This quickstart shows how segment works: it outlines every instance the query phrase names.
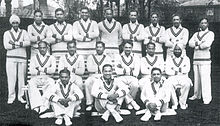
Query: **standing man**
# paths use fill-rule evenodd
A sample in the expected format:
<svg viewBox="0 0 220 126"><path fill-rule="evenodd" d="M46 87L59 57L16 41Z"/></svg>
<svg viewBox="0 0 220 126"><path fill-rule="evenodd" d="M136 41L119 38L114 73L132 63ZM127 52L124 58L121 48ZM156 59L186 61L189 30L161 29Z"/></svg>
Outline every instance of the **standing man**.
<svg viewBox="0 0 220 126"><path fill-rule="evenodd" d="M38 42L40 41L44 41L44 40L50 43L52 40L52 33L48 26L42 21L43 17L43 14L41 10L35 10L34 13L34 23L28 26L28 33L30 38L31 44L31 57L36 55L37 53L38 55Z"/></svg>
<svg viewBox="0 0 220 126"><path fill-rule="evenodd" d="M106 47L105 52L106 54L111 56L111 58L115 58L115 54L119 54L119 46L122 42L122 27L120 23L113 18L113 10L109 8L105 10L105 20L101 21L98 25L100 34L99 37L99 39L105 43Z"/></svg>
<svg viewBox="0 0 220 126"><path fill-rule="evenodd" d="M212 43L214 40L214 33L208 29L208 19L204 18L200 20L200 31L196 32L190 40L189 42L189 46L193 48L194 48L193 64L194 76L194 95L188 99L192 100L199 99L200 99L202 95L204 104L208 104L210 103L212 99L211 90L211 63L210 50Z"/></svg>
<svg viewBox="0 0 220 126"><path fill-rule="evenodd" d="M16 97L15 86L16 86L16 82L18 79L18 99L21 103L25 103L27 101L24 101L22 97L24 93L22 89L23 85L24 87L26 72L26 64L27 60L26 47L30 45L30 40L27 31L19 28L20 20L20 18L16 15L12 15L9 20L10 23L12 27L11 29L6 31L4 34L3 41L4 47L7 51L6 58L6 69L8 85L8 99L7 103L11 105L14 101Z"/></svg>
<svg viewBox="0 0 220 126"><path fill-rule="evenodd" d="M96 40L99 35L99 31L97 22L89 18L90 14L89 13L89 9L87 7L83 7L80 12L81 19L73 23L73 36L75 40L76 38L77 45L77 49L79 54L83 55L86 60L88 56L88 55L96 53L95 52L95 44Z"/></svg>
<svg viewBox="0 0 220 126"><path fill-rule="evenodd" d="M122 34L122 38L126 40L132 40L133 44L133 53L137 54L140 57L142 57L142 46L141 48L142 42L145 38L145 32L144 27L143 25L138 23L137 19L138 15L138 12L135 10L131 10L129 13L129 15L130 23L124 25L123 27Z"/></svg>
<svg viewBox="0 0 220 126"><path fill-rule="evenodd" d="M167 57L171 56L172 54L173 56L173 51L175 46L177 43L181 43L183 45L183 49L182 51L183 55L186 55L186 51L185 49L189 39L189 33L188 29L187 29L183 27L182 28L181 21L182 21L180 16L178 15L173 15L172 18L173 26L169 28L166 30L167 40L165 44L165 45L167 48Z"/></svg>
<svg viewBox="0 0 220 126"><path fill-rule="evenodd" d="M146 107L146 110L144 114L141 118L142 121L148 121L152 115L155 115L154 120L161 120L161 112L165 112L168 106L169 97L167 97L167 92L166 88L167 82L166 84L166 79L162 79L162 71L158 68L154 67L151 71L152 80L147 80L149 84L144 85L144 87L141 93L141 99Z"/></svg>
<svg viewBox="0 0 220 126"><path fill-rule="evenodd" d="M116 121L116 122L120 122L124 120L123 119L120 115L118 111L120 109L120 105L122 105L118 102L122 102L128 91L128 87L122 83L119 79L115 78L112 77L112 65L108 64L105 64L102 69L103 75L97 79L96 79L92 88L92 95L96 98L95 101L95 107L98 112L103 114L101 118L106 121L108 121L109 116L112 115Z"/></svg>
<svg viewBox="0 0 220 126"><path fill-rule="evenodd" d="M89 77L88 78L85 82L85 86L86 100L86 104L87 106L86 111L91 111L93 106L93 96L91 94L92 87L95 79L100 77L102 74L102 67L106 64L112 64L112 60L111 59L108 55L104 54L105 48L105 43L99 41L97 42L96 43L96 54L93 54L88 57L87 62L87 68L89 73Z"/></svg>
<svg viewBox="0 0 220 126"><path fill-rule="evenodd" d="M146 54L147 52L146 56L141 58L141 62L140 69L142 77L139 81L139 85L141 90L143 89L144 85L146 85L146 80L150 80L152 79L151 72L152 68L157 67L158 69L159 67L162 72L164 71L164 62L163 57L156 55L155 54L156 44L151 42L149 42L148 44L147 42L146 49Z"/></svg>
<svg viewBox="0 0 220 126"><path fill-rule="evenodd" d="M73 81L76 85L80 87L80 89L83 89L83 84L82 77L80 77L84 74L85 70L85 66L84 59L82 55L78 55L76 52L77 48L76 50L76 43L73 39L73 41L67 43L68 54L66 54L62 56L61 56L58 67L58 71L60 71L65 68L67 68L70 72L71 77L71 81Z"/></svg>
<svg viewBox="0 0 220 126"><path fill-rule="evenodd" d="M157 13L152 13L151 16L151 22L150 26L146 27L145 30L147 35L145 36L148 38L146 38L144 43L146 44L150 42L155 43L156 47L155 51L155 55L157 55L159 57L163 58L163 50L162 46L166 41L165 31L165 27L164 26L160 26L159 23L159 18Z"/></svg>
<svg viewBox="0 0 220 126"><path fill-rule="evenodd" d="M137 76L139 75L140 69L140 59L137 55L132 53L133 44L131 40L126 40L128 41L124 41L123 44L124 45L122 54L117 56L116 59L115 63L116 69L115 67L116 74L121 77L117 77L125 84L129 86L129 92L125 97L126 104L128 105L128 109L132 109L139 110L140 108L140 107L134 100L136 97L137 92L139 87L138 82Z"/></svg>
<svg viewBox="0 0 220 126"><path fill-rule="evenodd" d="M59 79L55 84L51 86L49 91L50 93L46 96L45 96L50 102L54 111L56 118L55 124L60 125L63 123L63 118L66 126L71 126L72 124L71 119L76 113L77 108L79 108L81 100L84 97L82 92L80 89L74 82L70 81L70 71L66 69L64 69L59 72Z"/></svg>
<svg viewBox="0 0 220 126"><path fill-rule="evenodd" d="M55 57L54 57L48 53L48 43L44 41L40 41L37 46L39 50L38 54L34 55L36 56L31 57L30 66L31 79L29 83L28 90L31 108L32 109L39 113L41 113L48 109L49 107L49 101L43 97L42 97L40 92L38 88L38 86L42 86L43 95L48 89L48 87L55 84L55 81L50 77L55 73L56 65L55 63L56 61Z"/></svg>
<svg viewBox="0 0 220 126"><path fill-rule="evenodd" d="M169 76L168 81L169 81L171 97L171 100L173 103L172 109L177 109L178 104L179 104L181 109L185 109L189 106L186 103L189 91L192 84L192 82L190 78L189 79L188 74L190 70L190 60L187 56L182 54L183 46L182 44L176 44L176 46L174 48L174 55L171 55L173 56L167 58L165 70L167 75ZM179 98L179 102L178 101L176 96L180 97ZM176 90L176 94L175 92Z"/></svg>
<svg viewBox="0 0 220 126"><path fill-rule="evenodd" d="M65 19L64 10L60 8L57 8L55 11L56 23L55 23L51 25L50 24L50 28L52 32L52 39L51 43L52 45L51 47L52 51L52 55L58 58L63 55L64 55L68 52L67 49L67 43L68 41L72 41L73 37L72 36L72 25L65 22Z"/></svg>

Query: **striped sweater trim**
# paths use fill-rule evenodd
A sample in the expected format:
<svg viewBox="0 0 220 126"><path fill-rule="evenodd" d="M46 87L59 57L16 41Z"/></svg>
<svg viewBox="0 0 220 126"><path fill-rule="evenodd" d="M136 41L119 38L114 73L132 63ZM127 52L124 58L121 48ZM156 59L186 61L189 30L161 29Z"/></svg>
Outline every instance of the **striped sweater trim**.
<svg viewBox="0 0 220 126"><path fill-rule="evenodd" d="M15 58L22 59L26 60L27 58L26 57L16 56L5 56L8 58Z"/></svg>

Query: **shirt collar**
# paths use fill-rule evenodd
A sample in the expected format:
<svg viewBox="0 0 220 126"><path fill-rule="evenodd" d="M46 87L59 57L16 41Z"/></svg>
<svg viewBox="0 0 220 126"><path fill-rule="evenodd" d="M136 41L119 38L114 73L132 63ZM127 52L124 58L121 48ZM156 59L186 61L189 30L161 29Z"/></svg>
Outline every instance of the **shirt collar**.
<svg viewBox="0 0 220 126"><path fill-rule="evenodd" d="M91 21L89 17L87 20L88 21L84 21L82 18L81 21L82 22L86 24L90 23Z"/></svg>
<svg viewBox="0 0 220 126"><path fill-rule="evenodd" d="M12 28L11 27L11 32L15 33L19 33L21 30L19 27L17 32Z"/></svg>
<svg viewBox="0 0 220 126"><path fill-rule="evenodd" d="M59 78L58 83L58 84L64 86ZM70 80L66 86L67 88L70 83L71 85L71 82Z"/></svg>
<svg viewBox="0 0 220 126"><path fill-rule="evenodd" d="M129 24L132 25L133 24L138 25L139 24L137 20L136 21L135 23L132 23L131 20Z"/></svg>
<svg viewBox="0 0 220 126"><path fill-rule="evenodd" d="M76 53L72 56L68 53L67 55L67 59L68 58L74 57L75 59L77 57L77 53Z"/></svg>
<svg viewBox="0 0 220 126"><path fill-rule="evenodd" d="M44 57L43 55L41 55L38 51L38 54L40 58L44 58L48 56L49 56L51 55L47 52Z"/></svg>
<svg viewBox="0 0 220 126"><path fill-rule="evenodd" d="M157 22L156 28L160 28L160 26ZM152 23L151 22L150 27L154 27Z"/></svg>
<svg viewBox="0 0 220 126"><path fill-rule="evenodd" d="M110 23L106 18L104 21L109 24L111 24L115 22L115 21L114 17Z"/></svg>
<svg viewBox="0 0 220 126"><path fill-rule="evenodd" d="M177 28L173 26L171 27L174 29L182 29L183 28L181 24L180 24L178 28Z"/></svg>
<svg viewBox="0 0 220 126"><path fill-rule="evenodd" d="M57 26L60 25L66 25L66 22L64 20L62 24L61 22L61 24L57 22L55 23Z"/></svg>
<svg viewBox="0 0 220 126"><path fill-rule="evenodd" d="M42 21L41 25L40 23L40 27L41 27L45 25L46 24ZM39 25L38 25L34 22L33 24L36 26L39 26Z"/></svg>
<svg viewBox="0 0 220 126"><path fill-rule="evenodd" d="M125 54L125 52L123 52L122 51L121 56L127 57ZM131 52L129 56L133 56L132 57L135 55Z"/></svg>

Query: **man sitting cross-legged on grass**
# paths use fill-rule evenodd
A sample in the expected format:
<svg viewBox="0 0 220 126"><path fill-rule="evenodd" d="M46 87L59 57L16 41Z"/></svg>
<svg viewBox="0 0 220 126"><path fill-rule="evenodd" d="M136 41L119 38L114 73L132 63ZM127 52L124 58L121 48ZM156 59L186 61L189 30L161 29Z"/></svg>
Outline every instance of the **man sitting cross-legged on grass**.
<svg viewBox="0 0 220 126"><path fill-rule="evenodd" d="M162 79L162 73L160 69L158 68L153 68L151 71L152 81L145 84L141 93L141 99L144 103L146 107L146 110L144 114L141 118L142 121L148 121L152 115L155 115L154 120L160 120L161 118L161 112L165 112L168 105L169 97L167 97L167 95L166 86L165 86L167 81L164 79Z"/></svg>
<svg viewBox="0 0 220 126"><path fill-rule="evenodd" d="M56 84L51 86L49 91L47 97L51 103L53 109L56 117L57 118L55 122L55 124L60 125L62 124L64 118L65 122L65 125L72 125L72 123L70 119L71 118L75 115L78 107L80 103L82 98L84 97L82 92L78 86L74 83L70 81L70 71L65 68L59 72L59 79L56 83Z"/></svg>
<svg viewBox="0 0 220 126"><path fill-rule="evenodd" d="M127 85L123 84L120 80L116 78L112 78L112 66L109 64L105 64L102 69L103 74L104 75L97 79L96 79L92 88L92 95L96 98L95 101L95 107L98 112L103 114L101 118L105 120L107 122L110 115L110 114L115 118L116 122L120 122L124 120L123 119L120 115L118 109L119 111L122 101L123 103L124 97L129 91Z"/></svg>

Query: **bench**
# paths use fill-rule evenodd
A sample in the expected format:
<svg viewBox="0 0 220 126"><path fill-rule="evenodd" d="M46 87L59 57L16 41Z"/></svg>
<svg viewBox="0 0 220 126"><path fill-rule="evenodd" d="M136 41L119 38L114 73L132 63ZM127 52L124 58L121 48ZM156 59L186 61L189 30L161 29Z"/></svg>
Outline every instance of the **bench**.
<svg viewBox="0 0 220 126"><path fill-rule="evenodd" d="M30 108L29 98L28 93L28 88L29 82L31 78L30 67L30 59L28 59L27 64L26 84L23 88L25 96L27 102L25 106L26 109ZM51 77L55 80L58 80L59 78L58 68L59 60L60 59L56 58L56 69L54 75ZM89 73L87 69L87 60L84 61L85 65L85 71L83 75L82 76L83 84L88 77L89 77ZM113 76L116 76L115 68L114 64L115 60L113 59L112 58L113 70ZM42 86L38 86L38 89L41 90L42 90Z"/></svg>

